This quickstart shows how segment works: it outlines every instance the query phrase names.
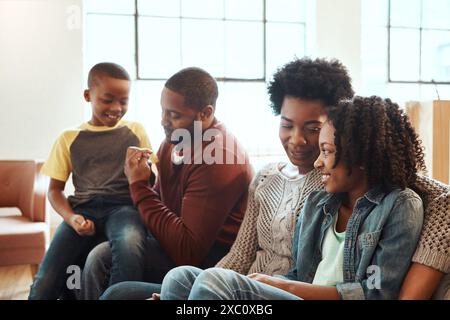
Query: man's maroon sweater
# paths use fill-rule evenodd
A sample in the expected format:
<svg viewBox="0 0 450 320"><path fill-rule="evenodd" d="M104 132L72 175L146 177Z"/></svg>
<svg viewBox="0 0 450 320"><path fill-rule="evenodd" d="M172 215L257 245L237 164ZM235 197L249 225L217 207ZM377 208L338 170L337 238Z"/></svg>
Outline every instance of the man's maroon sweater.
<svg viewBox="0 0 450 320"><path fill-rule="evenodd" d="M234 164L206 164L203 160L202 164L194 164L193 156L190 164L174 164L171 159L174 145L164 140L158 152L158 178L156 184L151 187L147 181L139 181L129 185L133 201L137 205L144 222L151 233L159 242L171 259L178 265L189 265L200 266L210 250L216 242L230 248L236 237L246 209L248 188L253 175L253 171L246 153L234 136L227 131L223 124L217 122L212 127L220 133L215 137L223 139L223 159L233 159ZM245 159L245 164L236 164L239 159ZM203 151L208 143L202 143Z"/></svg>

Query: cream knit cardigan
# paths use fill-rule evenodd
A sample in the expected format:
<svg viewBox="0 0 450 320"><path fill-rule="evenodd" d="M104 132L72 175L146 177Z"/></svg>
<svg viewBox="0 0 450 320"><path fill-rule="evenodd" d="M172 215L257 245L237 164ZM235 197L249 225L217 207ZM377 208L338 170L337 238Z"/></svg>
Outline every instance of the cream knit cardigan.
<svg viewBox="0 0 450 320"><path fill-rule="evenodd" d="M424 207L424 222L422 231L418 246L412 260L415 262L431 267L444 273L450 273L450 186L424 176L420 176L416 184L426 192L423 197Z"/></svg>
<svg viewBox="0 0 450 320"><path fill-rule="evenodd" d="M290 179L281 173L280 168L283 164L279 163L271 163L260 170L254 178L249 189L247 209L236 239L229 253L219 261L216 267L231 269L242 274L248 274L256 272L272 275L277 274L286 274L292 264L291 250L296 221L308 195L315 190L323 189L320 172L314 169L301 179Z"/></svg>

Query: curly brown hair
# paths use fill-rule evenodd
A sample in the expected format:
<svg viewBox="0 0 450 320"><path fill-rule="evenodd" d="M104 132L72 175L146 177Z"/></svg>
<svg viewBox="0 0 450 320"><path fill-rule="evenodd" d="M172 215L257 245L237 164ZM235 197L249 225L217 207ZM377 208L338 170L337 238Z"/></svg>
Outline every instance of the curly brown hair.
<svg viewBox="0 0 450 320"><path fill-rule="evenodd" d="M367 178L369 187L380 185L388 189L395 187L403 188L414 186L419 171L425 171L424 153L421 143L410 122L408 117L398 105L389 99L383 99L377 96L365 97L356 96L351 100L342 100L337 107L327 110L328 118L335 128L335 138L336 152L335 167L341 159L345 164L350 175L354 166L363 166Z"/></svg>

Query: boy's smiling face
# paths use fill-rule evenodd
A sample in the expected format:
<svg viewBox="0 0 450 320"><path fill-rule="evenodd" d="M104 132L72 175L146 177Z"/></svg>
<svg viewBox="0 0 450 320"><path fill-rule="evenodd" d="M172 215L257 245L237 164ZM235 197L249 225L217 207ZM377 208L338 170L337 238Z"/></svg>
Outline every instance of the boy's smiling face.
<svg viewBox="0 0 450 320"><path fill-rule="evenodd" d="M127 112L130 87L130 81L126 80L118 79L106 76L102 76L96 79L96 83L92 88L85 90L84 95L86 101L91 102L92 110L92 117L89 123L94 126L106 126L111 127L115 126L124 115Z"/></svg>

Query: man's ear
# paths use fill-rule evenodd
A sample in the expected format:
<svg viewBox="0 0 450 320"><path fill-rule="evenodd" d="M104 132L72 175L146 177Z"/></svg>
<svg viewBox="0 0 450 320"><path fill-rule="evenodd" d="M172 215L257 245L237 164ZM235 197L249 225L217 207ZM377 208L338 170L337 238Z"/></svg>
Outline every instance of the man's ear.
<svg viewBox="0 0 450 320"><path fill-rule="evenodd" d="M85 89L87 90L84 90L84 98L86 102L91 102L90 92L89 89Z"/></svg>
<svg viewBox="0 0 450 320"><path fill-rule="evenodd" d="M208 105L204 107L200 113L200 116L202 121L207 119L214 115L214 107L212 105Z"/></svg>

